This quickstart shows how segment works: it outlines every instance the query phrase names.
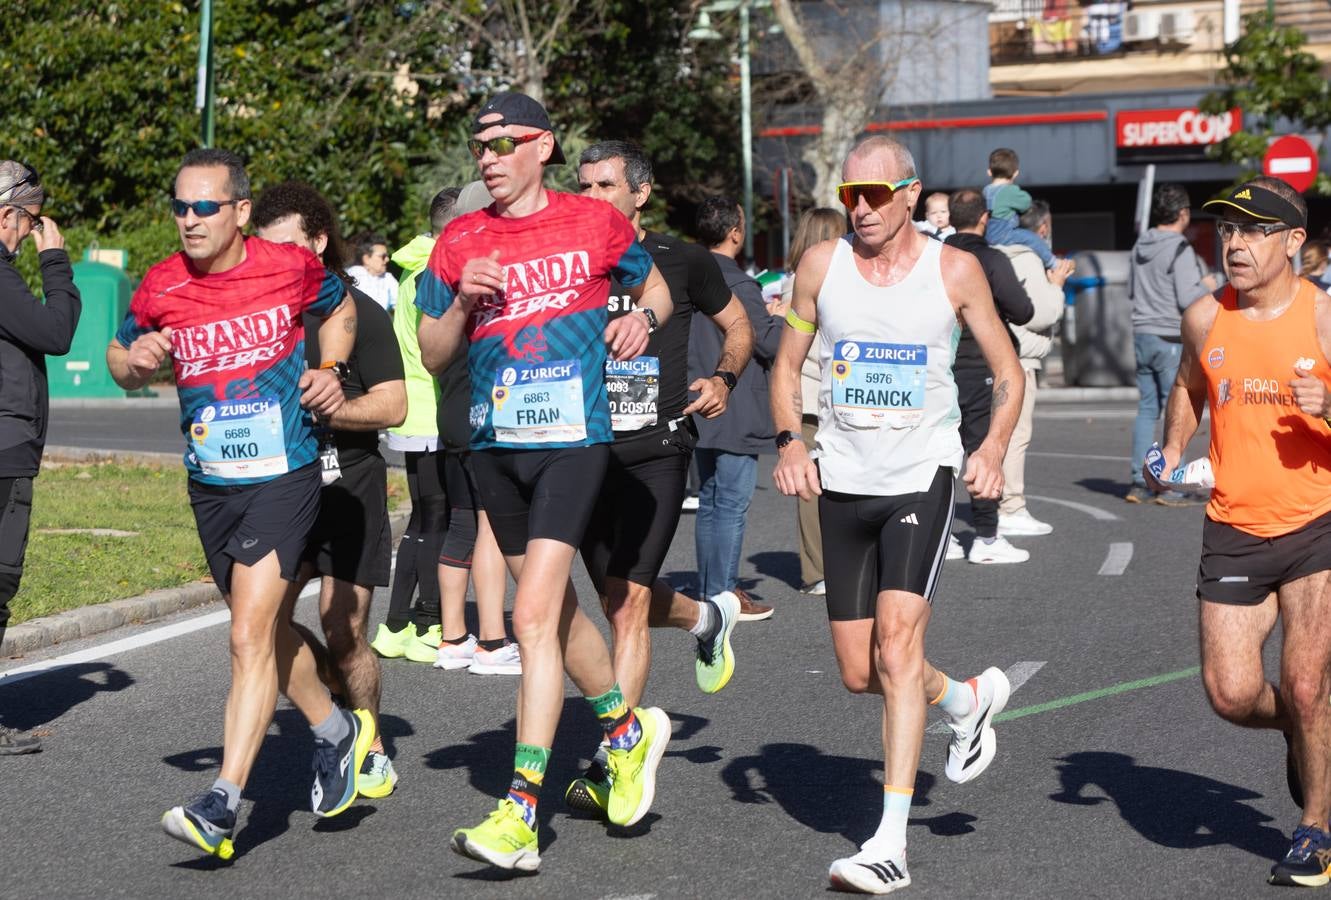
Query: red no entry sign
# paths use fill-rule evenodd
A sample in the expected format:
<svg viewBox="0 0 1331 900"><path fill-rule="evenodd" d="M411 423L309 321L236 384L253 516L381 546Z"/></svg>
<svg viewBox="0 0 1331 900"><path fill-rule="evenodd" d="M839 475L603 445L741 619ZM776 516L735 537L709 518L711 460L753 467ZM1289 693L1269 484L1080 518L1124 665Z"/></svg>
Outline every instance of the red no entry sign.
<svg viewBox="0 0 1331 900"><path fill-rule="evenodd" d="M1304 138L1294 135L1287 135L1279 138L1270 145L1263 159L1263 170L1266 175L1279 178L1301 193L1307 190L1315 180L1319 165L1318 155L1314 148Z"/></svg>

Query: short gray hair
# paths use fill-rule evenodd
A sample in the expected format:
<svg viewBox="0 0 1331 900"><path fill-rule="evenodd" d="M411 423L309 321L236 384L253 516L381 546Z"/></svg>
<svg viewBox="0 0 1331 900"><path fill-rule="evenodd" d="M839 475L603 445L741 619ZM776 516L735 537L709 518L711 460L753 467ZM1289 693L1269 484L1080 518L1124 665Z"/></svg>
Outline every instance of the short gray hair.
<svg viewBox="0 0 1331 900"><path fill-rule="evenodd" d="M651 161L642 148L636 144L626 141L611 140L594 143L582 151L579 158L579 167L617 158L623 161L625 180L631 192L635 193L645 184L651 185L653 174Z"/></svg>
<svg viewBox="0 0 1331 900"><path fill-rule="evenodd" d="M883 135L872 135L858 142L847 156L847 160L853 157L881 153L891 153L902 172L902 178L918 177L918 171L911 151L903 144L893 138Z"/></svg>

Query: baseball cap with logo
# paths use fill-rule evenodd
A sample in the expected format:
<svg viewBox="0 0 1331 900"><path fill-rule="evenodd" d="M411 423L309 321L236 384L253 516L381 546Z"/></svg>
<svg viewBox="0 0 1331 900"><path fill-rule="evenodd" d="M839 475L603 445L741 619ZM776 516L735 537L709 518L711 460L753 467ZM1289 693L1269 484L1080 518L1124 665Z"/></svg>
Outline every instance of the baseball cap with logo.
<svg viewBox="0 0 1331 900"><path fill-rule="evenodd" d="M553 129L547 113L543 106L532 98L519 92L502 92L490 98L477 113L473 121L473 133L478 134L488 128L496 126L514 125L532 127L551 132L555 144L547 164L564 164L566 160ZM482 122L481 120L497 113L500 118Z"/></svg>
<svg viewBox="0 0 1331 900"><path fill-rule="evenodd" d="M1222 216L1235 211L1263 222L1278 222L1293 228L1306 228L1306 213L1302 213L1294 204L1279 194L1260 185L1249 182L1235 187L1224 197L1211 200L1202 205L1204 209Z"/></svg>

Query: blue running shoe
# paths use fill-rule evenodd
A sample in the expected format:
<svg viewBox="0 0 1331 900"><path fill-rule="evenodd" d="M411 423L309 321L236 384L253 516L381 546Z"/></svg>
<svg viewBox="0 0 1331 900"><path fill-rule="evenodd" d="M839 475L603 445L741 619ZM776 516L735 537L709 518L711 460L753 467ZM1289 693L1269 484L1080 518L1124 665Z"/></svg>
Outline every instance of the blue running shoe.
<svg viewBox="0 0 1331 900"><path fill-rule="evenodd" d="M1327 870L1331 868L1331 835L1313 826L1301 825L1295 829L1290 850L1282 860L1273 866L1268 881L1272 885L1317 887L1328 884L1331 880Z"/></svg>
<svg viewBox="0 0 1331 900"><path fill-rule="evenodd" d="M359 774L376 736L373 718L367 710L358 709L354 711L339 710L348 721L349 733L336 746L326 741L316 740L313 766L315 777L311 793L312 810L318 816L331 817L343 812L357 796Z"/></svg>
<svg viewBox="0 0 1331 900"><path fill-rule="evenodd" d="M162 816L161 823L164 830L168 835L206 853L224 860L230 860L235 852L231 838L236 822L236 813L227 809L226 796L222 791L214 789L203 795L188 805L173 807Z"/></svg>

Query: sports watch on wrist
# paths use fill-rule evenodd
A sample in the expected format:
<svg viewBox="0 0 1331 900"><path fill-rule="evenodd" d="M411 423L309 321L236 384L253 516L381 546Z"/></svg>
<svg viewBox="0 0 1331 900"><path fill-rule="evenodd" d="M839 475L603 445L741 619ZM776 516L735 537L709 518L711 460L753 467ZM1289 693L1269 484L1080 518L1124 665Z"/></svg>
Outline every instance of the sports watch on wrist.
<svg viewBox="0 0 1331 900"><path fill-rule="evenodd" d="M324 362L318 367L322 370L331 370L338 378L341 383L345 383L349 377L350 373L349 365L342 361L333 360Z"/></svg>
<svg viewBox="0 0 1331 900"><path fill-rule="evenodd" d="M649 334L653 334L659 327L659 321L657 315L651 308L645 307L637 307L636 311L643 313L647 321L648 325Z"/></svg>
<svg viewBox="0 0 1331 900"><path fill-rule="evenodd" d="M776 435L775 440L775 445L778 451L782 449L789 444L798 438L791 430L783 430Z"/></svg>
<svg viewBox="0 0 1331 900"><path fill-rule="evenodd" d="M728 391L733 392L737 384L737 377L734 373L724 370L717 369L710 377L716 378L720 378L726 386Z"/></svg>

